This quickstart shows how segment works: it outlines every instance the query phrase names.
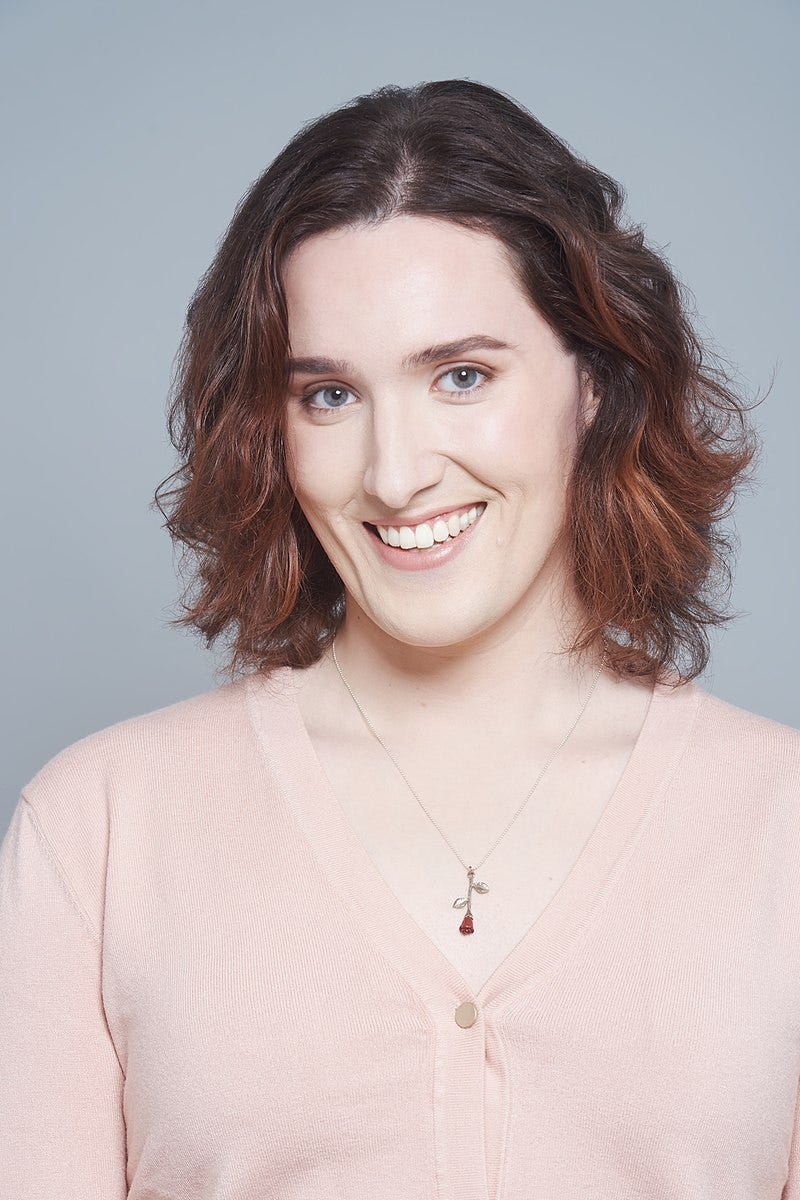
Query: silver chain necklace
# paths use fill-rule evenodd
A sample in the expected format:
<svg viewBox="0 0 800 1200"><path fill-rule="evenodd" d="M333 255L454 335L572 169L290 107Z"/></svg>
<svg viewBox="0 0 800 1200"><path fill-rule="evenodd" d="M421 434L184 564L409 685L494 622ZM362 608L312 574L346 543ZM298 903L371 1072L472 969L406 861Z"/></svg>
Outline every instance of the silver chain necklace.
<svg viewBox="0 0 800 1200"><path fill-rule="evenodd" d="M333 659L340 676L369 729L394 763L409 789L426 815L467 872L468 887L466 896L456 898L452 907L458 909L466 908L466 912L458 931L465 935L474 933L473 915L471 907L473 891L482 894L490 890L486 883L474 879L476 872L497 847L524 809L551 764L575 729L584 713L595 690L602 670L602 661L596 672L590 690L569 730L548 759L521 805L490 849L475 867L468 866L455 849L438 824L425 807L396 760L375 729L354 694L341 669L336 654L334 637L332 648Z"/></svg>

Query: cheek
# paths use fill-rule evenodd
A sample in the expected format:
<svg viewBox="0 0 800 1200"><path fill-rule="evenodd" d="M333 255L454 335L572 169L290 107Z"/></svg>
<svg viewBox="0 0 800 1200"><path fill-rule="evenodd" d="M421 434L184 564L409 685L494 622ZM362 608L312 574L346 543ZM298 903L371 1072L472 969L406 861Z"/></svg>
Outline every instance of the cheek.
<svg viewBox="0 0 800 1200"><path fill-rule="evenodd" d="M287 475L294 494L313 527L317 524L315 517L329 518L331 513L336 518L344 506L352 500L354 472L343 441L337 449L331 431L322 429L294 428L287 424L285 439Z"/></svg>
<svg viewBox="0 0 800 1200"><path fill-rule="evenodd" d="M505 487L525 491L539 488L546 482L561 478L569 453L567 430L564 424L555 420L553 412L543 411L541 406L530 404L499 409L480 423L472 450L472 455L477 464L481 464L484 476L494 482L501 490Z"/></svg>
<svg viewBox="0 0 800 1200"><path fill-rule="evenodd" d="M301 505L319 506L324 505L327 490L329 490L332 472L328 469L330 464L330 453L324 447L321 439L310 436L315 431L304 429L288 421L285 436L287 473L290 483Z"/></svg>

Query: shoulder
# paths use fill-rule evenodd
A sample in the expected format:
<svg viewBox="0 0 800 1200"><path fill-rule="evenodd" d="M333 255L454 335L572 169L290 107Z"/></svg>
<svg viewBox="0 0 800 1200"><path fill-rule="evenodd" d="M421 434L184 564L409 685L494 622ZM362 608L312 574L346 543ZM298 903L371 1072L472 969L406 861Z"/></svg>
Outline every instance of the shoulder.
<svg viewBox="0 0 800 1200"><path fill-rule="evenodd" d="M215 760L230 762L237 744L247 732L242 720L243 678L143 713L133 715L94 731L64 747L47 760L21 788L19 804L25 808L55 861L86 909L96 915L101 907L106 871L117 818L125 810L124 823L135 830L138 811L143 817L145 804L156 804L177 774L197 779L207 776L206 763Z"/></svg>
<svg viewBox="0 0 800 1200"><path fill-rule="evenodd" d="M691 740L691 751L703 763L725 774L735 772L779 784L784 781L797 786L800 782L800 730L790 725L725 700L695 683L691 683L698 700Z"/></svg>
<svg viewBox="0 0 800 1200"><path fill-rule="evenodd" d="M69 793L76 801L87 788L105 787L127 773L146 770L149 763L157 762L162 768L172 759L215 739L217 735L225 736L240 719L241 699L244 681L240 679L232 683L223 684L170 704L125 718L94 731L67 745L48 759L22 787L22 794L34 807L57 805L59 797Z"/></svg>

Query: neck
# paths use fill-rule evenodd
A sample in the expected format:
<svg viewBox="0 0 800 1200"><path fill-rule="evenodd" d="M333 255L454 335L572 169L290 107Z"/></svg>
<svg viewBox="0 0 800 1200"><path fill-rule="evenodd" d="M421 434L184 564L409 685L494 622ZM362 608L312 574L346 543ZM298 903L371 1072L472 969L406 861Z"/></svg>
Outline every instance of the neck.
<svg viewBox="0 0 800 1200"><path fill-rule="evenodd" d="M532 728L545 740L558 736L588 693L601 660L597 649L578 658L565 654L566 638L577 630L577 610L572 610L572 620L556 619L552 606L541 606L515 629L500 629L496 626L461 643L429 645L410 644L388 634L357 608L348 608L347 619L335 638L336 657L346 681L371 720L410 738L424 726L426 733L470 737L470 730L481 729L481 739L496 733L500 748L529 743ZM330 653L325 667L334 688L343 689ZM361 722L356 709L354 722Z"/></svg>

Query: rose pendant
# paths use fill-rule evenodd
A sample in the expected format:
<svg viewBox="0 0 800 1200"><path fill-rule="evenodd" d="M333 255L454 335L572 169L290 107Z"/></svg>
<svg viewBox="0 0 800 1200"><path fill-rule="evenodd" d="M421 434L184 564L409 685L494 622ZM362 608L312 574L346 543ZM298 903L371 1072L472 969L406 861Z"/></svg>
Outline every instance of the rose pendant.
<svg viewBox="0 0 800 1200"><path fill-rule="evenodd" d="M466 897L457 898L454 902L453 907L458 909L466 907L467 911L459 928L459 932L464 935L470 934L474 932L473 918L471 908L471 901L473 891L483 894L490 890L484 882L473 882L474 876L474 869L470 866L467 871L468 879L468 892Z"/></svg>

